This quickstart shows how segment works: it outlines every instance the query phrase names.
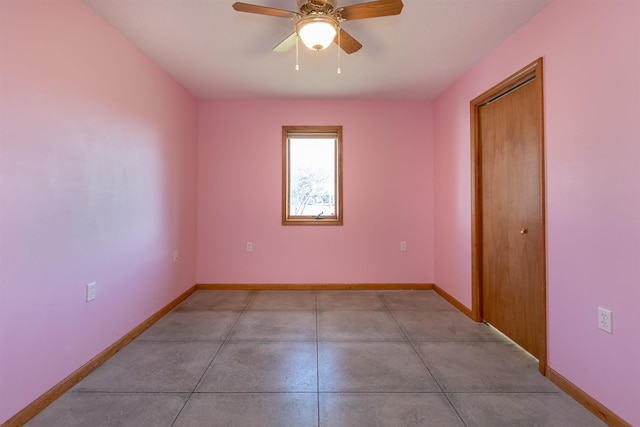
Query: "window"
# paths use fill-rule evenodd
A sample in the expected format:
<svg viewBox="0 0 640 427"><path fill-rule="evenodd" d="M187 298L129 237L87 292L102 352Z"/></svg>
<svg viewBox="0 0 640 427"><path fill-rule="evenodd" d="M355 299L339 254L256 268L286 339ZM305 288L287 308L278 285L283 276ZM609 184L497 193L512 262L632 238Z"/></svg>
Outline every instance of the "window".
<svg viewBox="0 0 640 427"><path fill-rule="evenodd" d="M283 225L342 225L343 221L342 212L342 126L283 126Z"/></svg>

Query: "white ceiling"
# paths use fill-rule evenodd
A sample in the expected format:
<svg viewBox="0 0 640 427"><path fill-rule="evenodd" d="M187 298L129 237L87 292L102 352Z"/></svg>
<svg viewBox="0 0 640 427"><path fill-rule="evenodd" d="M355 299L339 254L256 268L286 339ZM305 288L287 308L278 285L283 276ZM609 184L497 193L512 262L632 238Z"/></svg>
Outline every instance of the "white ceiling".
<svg viewBox="0 0 640 427"><path fill-rule="evenodd" d="M403 0L404 8L401 15L343 22L342 28L363 44L363 49L351 55L341 53L341 74L337 74L338 54L336 45L320 52L311 51L300 44L300 71L295 71L295 47L286 53L274 53L271 49L293 31L293 21L283 18L237 12L232 9L233 0L81 0L199 99L324 98L422 100L432 100L546 6L552 0ZM247 3L296 11L296 0L242 0ZM362 3L368 0L339 0L338 7Z"/></svg>

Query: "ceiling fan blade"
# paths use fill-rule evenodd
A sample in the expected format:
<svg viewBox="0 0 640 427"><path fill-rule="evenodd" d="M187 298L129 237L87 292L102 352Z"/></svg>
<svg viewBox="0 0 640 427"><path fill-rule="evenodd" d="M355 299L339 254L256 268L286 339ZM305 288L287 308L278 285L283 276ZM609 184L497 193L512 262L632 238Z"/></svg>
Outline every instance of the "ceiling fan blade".
<svg viewBox="0 0 640 427"><path fill-rule="evenodd" d="M353 20L395 15L401 14L403 6L402 0L378 0L365 3L357 4L344 7L341 13L341 17L345 20Z"/></svg>
<svg viewBox="0 0 640 427"><path fill-rule="evenodd" d="M280 53L285 52L292 48L295 44L296 42L297 36L296 32L294 32L286 38L276 46L273 49L274 52Z"/></svg>
<svg viewBox="0 0 640 427"><path fill-rule="evenodd" d="M285 10L250 4L239 2L235 2L232 6L234 10L238 11L265 15L293 19L297 18L301 15L295 12Z"/></svg>
<svg viewBox="0 0 640 427"><path fill-rule="evenodd" d="M362 48L362 44L360 43L340 27L340 38L339 36L340 41L339 46L348 54L356 52ZM338 44L338 36L334 40L335 43Z"/></svg>

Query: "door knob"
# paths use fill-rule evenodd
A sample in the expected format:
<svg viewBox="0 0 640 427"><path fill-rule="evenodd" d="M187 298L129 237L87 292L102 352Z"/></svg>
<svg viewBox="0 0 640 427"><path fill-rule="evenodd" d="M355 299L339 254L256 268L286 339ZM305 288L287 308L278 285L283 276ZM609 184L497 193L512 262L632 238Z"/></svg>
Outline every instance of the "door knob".
<svg viewBox="0 0 640 427"><path fill-rule="evenodd" d="M523 228L520 230L520 234L526 234L528 233L528 229L527 228Z"/></svg>

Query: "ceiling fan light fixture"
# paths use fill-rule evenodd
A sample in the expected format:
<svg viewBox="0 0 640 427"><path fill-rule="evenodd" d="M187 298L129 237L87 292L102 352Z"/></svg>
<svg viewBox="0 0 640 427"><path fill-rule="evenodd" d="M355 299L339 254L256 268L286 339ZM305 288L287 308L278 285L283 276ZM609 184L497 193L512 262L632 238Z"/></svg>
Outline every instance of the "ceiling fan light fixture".
<svg viewBox="0 0 640 427"><path fill-rule="evenodd" d="M317 15L315 16L310 16L300 19L296 25L296 32L304 44L310 49L318 51L326 48L332 43L336 36L338 29L338 24L335 18L324 15Z"/></svg>

